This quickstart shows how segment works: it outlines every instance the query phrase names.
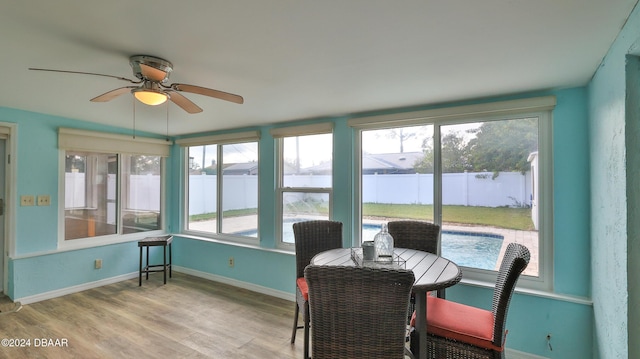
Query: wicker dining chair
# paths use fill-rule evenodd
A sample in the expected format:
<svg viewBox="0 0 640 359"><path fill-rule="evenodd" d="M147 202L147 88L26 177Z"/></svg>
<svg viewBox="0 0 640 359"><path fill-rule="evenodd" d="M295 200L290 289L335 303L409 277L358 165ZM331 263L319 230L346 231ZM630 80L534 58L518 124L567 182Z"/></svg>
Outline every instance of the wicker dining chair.
<svg viewBox="0 0 640 359"><path fill-rule="evenodd" d="M486 310L457 303L434 297L427 297L427 358L448 359L504 359L504 351L507 331L505 330L508 308L516 283L522 272L528 265L530 258L530 252L525 246L511 242L507 248L499 270L494 290L492 306L492 310ZM416 356L418 346L417 335L412 335L411 349Z"/></svg>
<svg viewBox="0 0 640 359"><path fill-rule="evenodd" d="M304 270L314 256L319 253L328 250L342 247L342 222L323 220L314 220L310 221L298 222L293 224L296 255L296 299L291 344L295 343L297 329L304 328L304 359L309 359L309 334L310 320L308 300L308 288L304 276ZM300 310L303 310L303 326L298 326L298 319Z"/></svg>
<svg viewBox="0 0 640 359"><path fill-rule="evenodd" d="M309 301L312 326L312 359L336 359L341 358L360 359L403 359L406 354L412 357L405 346L406 320L410 292L415 279L412 270L384 268L310 265L305 269L305 275L309 288Z"/></svg>
<svg viewBox="0 0 640 359"><path fill-rule="evenodd" d="M398 221L392 221L388 222L388 232L393 238L395 247L414 249L431 253L438 254L439 241L440 235L440 226L436 224L428 222L411 220L400 220Z"/></svg>
<svg viewBox="0 0 640 359"><path fill-rule="evenodd" d="M394 247L403 248L407 248L437 254L440 240L440 226L436 224L428 222L411 220L388 221L388 231L394 240ZM410 314L415 310L415 294L411 295ZM437 296L441 298L445 298L445 289L441 289L437 291Z"/></svg>

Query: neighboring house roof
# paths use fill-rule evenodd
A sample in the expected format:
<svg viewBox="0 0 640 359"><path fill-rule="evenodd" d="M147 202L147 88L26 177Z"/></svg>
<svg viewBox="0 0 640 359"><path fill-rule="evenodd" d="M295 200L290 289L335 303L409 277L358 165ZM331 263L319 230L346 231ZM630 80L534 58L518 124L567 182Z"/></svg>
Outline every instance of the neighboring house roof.
<svg viewBox="0 0 640 359"><path fill-rule="evenodd" d="M326 162L319 165L303 168L300 169L300 174L304 175L307 174L330 174L332 171L332 162ZM294 171L289 173L295 173L295 169Z"/></svg>
<svg viewBox="0 0 640 359"><path fill-rule="evenodd" d="M362 161L362 174L372 174L376 173L380 174L401 173L415 173L414 167L417 161L421 160L423 156L423 152L406 152L402 153L370 154L364 154ZM325 163L315 166L301 169L300 174L324 174L331 173L331 163Z"/></svg>
<svg viewBox="0 0 640 359"><path fill-rule="evenodd" d="M244 174L249 175L254 175L258 173L258 162L248 162L246 163L236 163L228 166L223 169L223 174L232 175L240 175Z"/></svg>
<svg viewBox="0 0 640 359"><path fill-rule="evenodd" d="M392 174L415 173L414 167L416 163L421 160L423 156L423 152L406 152L404 153L364 154L362 161L362 174ZM256 162L249 162L245 163L238 163L230 165L224 168L224 174L231 175L242 175L240 174L255 175L258 173L258 167ZM317 175L330 174L332 170L332 163L328 162L318 165L300 169L299 174L303 175L310 174ZM285 174L296 174L296 169L292 166L285 163ZM194 170L192 174L199 174L202 170ZM211 173L215 173L214 169Z"/></svg>
<svg viewBox="0 0 640 359"><path fill-rule="evenodd" d="M363 173L367 174L376 173L382 174L385 173L415 173L414 167L417 162L423 158L423 152L405 152L403 153L369 154L365 154L363 157Z"/></svg>

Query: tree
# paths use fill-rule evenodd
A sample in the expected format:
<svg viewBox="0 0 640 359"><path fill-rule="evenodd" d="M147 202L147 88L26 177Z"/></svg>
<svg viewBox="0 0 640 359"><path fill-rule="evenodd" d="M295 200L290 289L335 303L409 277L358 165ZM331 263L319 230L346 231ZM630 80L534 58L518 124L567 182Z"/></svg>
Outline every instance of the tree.
<svg viewBox="0 0 640 359"><path fill-rule="evenodd" d="M441 153L442 173L456 173L471 169L469 158L468 150L463 137L457 132L451 132L442 137L441 145L442 151ZM423 146L424 157L414 165L416 172L421 173L433 173L434 154L433 147L433 142L432 138L426 138L423 142Z"/></svg>
<svg viewBox="0 0 640 359"><path fill-rule="evenodd" d="M452 132L443 136L441 144L442 150L441 156L442 170L443 173L458 173L463 172L472 168L469 162L469 153L463 137L457 132Z"/></svg>
<svg viewBox="0 0 640 359"><path fill-rule="evenodd" d="M160 174L160 168L161 156L156 156L138 155L131 157L130 170L132 174L149 174L147 173L156 174Z"/></svg>
<svg viewBox="0 0 640 359"><path fill-rule="evenodd" d="M468 171L479 172L489 171L494 173L494 178L502 171L517 171L523 174L531 168L528 162L529 154L538 150L538 124L536 118L494 121L484 122L478 129L466 130L470 134L474 134L473 138L466 142L463 135L458 132L449 132L443 135L441 142L441 160L443 173L451 173ZM418 173L433 173L434 154L433 145L433 139L429 137L423 141L423 146L424 157L413 166Z"/></svg>
<svg viewBox="0 0 640 359"><path fill-rule="evenodd" d="M386 137L393 139L398 138L400 141L400 153L404 153L404 141L408 140L417 136L419 134L416 132L410 132L408 133L404 132L404 128L400 128L396 129L391 129L387 131Z"/></svg>
<svg viewBox="0 0 640 359"><path fill-rule="evenodd" d="M77 155L67 155L65 159L65 172L69 173L74 172L85 173L86 158L85 156Z"/></svg>
<svg viewBox="0 0 640 359"><path fill-rule="evenodd" d="M528 160L529 154L538 150L538 124L536 118L484 122L477 130L470 130L477 136L470 140L467 146L473 171L490 171L496 173L503 171L517 171L524 174L530 167Z"/></svg>
<svg viewBox="0 0 640 359"><path fill-rule="evenodd" d="M414 170L418 173L434 173L434 161L433 138L431 137L427 137L423 140L422 147L424 156L414 164Z"/></svg>

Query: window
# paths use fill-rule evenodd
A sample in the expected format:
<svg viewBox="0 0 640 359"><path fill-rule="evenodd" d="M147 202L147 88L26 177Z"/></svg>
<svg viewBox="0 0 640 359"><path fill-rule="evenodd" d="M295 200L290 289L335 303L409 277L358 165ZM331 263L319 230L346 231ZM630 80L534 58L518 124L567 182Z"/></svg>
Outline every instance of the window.
<svg viewBox="0 0 640 359"><path fill-rule="evenodd" d="M220 238L254 241L258 238L258 136L257 132L235 134L181 140L177 142L185 147L187 180L186 199L186 212L185 231L201 235L215 235Z"/></svg>
<svg viewBox="0 0 640 359"><path fill-rule="evenodd" d="M122 169L122 211L123 233L130 233L143 232L161 229L161 196L162 192L161 179L161 168L162 158L159 156L137 155L124 155Z"/></svg>
<svg viewBox="0 0 640 359"><path fill-rule="evenodd" d="M500 254L509 242L518 242L528 247L531 253L531 261L524 274L538 277L538 245L539 235L537 225L538 209L533 199L536 172L532 170L532 162L536 161L539 148L538 133L538 117L496 120L440 126L440 151L442 194L441 208L442 216L442 230L441 243L442 255L465 267L488 270L498 270L501 262ZM433 149L426 148L424 152L433 154Z"/></svg>
<svg viewBox="0 0 640 359"><path fill-rule="evenodd" d="M416 219L426 220L433 222L433 205L434 185L432 169L433 165L433 158L426 158L420 148L424 141L430 142L433 137L433 125L426 125L397 128L368 130L361 132L362 155L360 160L361 164L361 219L363 227L361 237L363 241L372 241L375 235L380 229L381 224L393 218ZM431 173L427 170L420 170L421 167L431 168Z"/></svg>
<svg viewBox="0 0 640 359"><path fill-rule="evenodd" d="M281 247L292 249L294 243L293 228L293 223L308 220L327 220L331 218L331 210L333 173L333 138L331 124L321 124L314 126L304 126L272 130L272 135L277 139L278 155L278 192L279 224L278 229L279 243Z"/></svg>
<svg viewBox="0 0 640 359"><path fill-rule="evenodd" d="M407 115L351 120L350 125L358 129L361 149L360 164L360 228L362 240L372 240L383 222L401 219L416 219L441 224L440 254L462 266L465 278L493 282L507 243L516 242L526 245L531 253L531 261L523 276L522 284L537 289L551 289L552 245L551 132L551 109L556 102L552 97L428 111Z"/></svg>
<svg viewBox="0 0 640 359"><path fill-rule="evenodd" d="M66 168L65 175L65 240L117 234L116 212L117 206L116 196L117 154L83 153L67 152L65 159Z"/></svg>
<svg viewBox="0 0 640 359"><path fill-rule="evenodd" d="M64 159L64 176L62 181L64 204L64 212L61 216L63 222L61 238L65 241L88 239L96 237L105 239L110 236L162 230L162 209L163 185L162 176L163 156L168 154L168 144L156 140L144 139L134 140L123 136L68 129L59 129L59 143ZM130 154L137 151L147 152L144 154Z"/></svg>

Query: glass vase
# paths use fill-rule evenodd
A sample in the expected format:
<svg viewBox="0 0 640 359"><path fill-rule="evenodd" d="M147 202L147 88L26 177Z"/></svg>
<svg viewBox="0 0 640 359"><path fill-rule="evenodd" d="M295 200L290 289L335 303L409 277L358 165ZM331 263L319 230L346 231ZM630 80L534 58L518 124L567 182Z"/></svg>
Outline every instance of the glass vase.
<svg viewBox="0 0 640 359"><path fill-rule="evenodd" d="M376 261L386 263L390 263L393 261L393 257L394 241L392 236L388 233L387 224L382 224L381 231L374 236L374 242Z"/></svg>

